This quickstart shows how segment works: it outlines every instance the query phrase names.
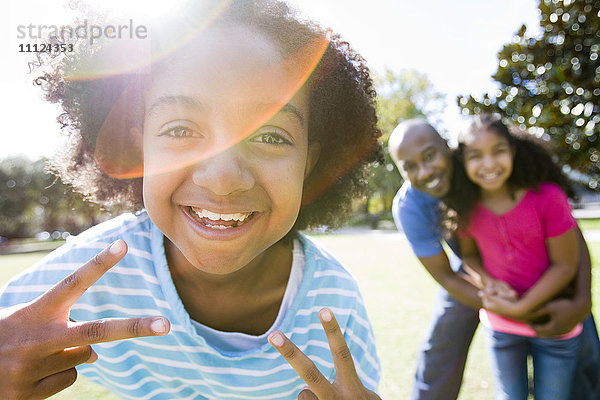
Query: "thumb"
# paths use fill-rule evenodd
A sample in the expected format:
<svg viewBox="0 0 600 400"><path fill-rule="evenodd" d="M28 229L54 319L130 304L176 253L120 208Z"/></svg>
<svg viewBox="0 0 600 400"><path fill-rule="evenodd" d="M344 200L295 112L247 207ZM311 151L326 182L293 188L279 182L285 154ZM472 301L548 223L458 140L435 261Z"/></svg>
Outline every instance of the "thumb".
<svg viewBox="0 0 600 400"><path fill-rule="evenodd" d="M550 314L550 310L548 306L546 305L542 305L542 306L538 308L529 314L529 319L534 320L547 315Z"/></svg>
<svg viewBox="0 0 600 400"><path fill-rule="evenodd" d="M555 329L554 321L552 320L547 321L547 322L539 324L530 324L530 327L535 331L537 336L542 338L547 337L551 337L553 331L554 333Z"/></svg>

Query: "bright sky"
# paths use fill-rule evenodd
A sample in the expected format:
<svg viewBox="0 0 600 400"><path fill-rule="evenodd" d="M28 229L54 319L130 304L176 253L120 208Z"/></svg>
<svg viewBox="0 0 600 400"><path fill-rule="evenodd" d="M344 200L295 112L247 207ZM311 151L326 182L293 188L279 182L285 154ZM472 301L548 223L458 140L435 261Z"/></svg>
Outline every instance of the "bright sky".
<svg viewBox="0 0 600 400"><path fill-rule="evenodd" d="M451 131L460 123L459 111L454 98L459 94L480 94L495 87L489 76L496 70L496 54L523 23L535 28L537 24L536 0L368 0L289 0L303 13L338 32L365 58L372 69L381 72L387 67L395 71L412 68L427 74L437 91L446 94L447 111L444 117L445 128ZM1 134L0 158L13 154L24 154L32 158L50 155L55 146L58 129L55 119L58 112L57 108L41 100L40 91L30 83L25 54L18 52L19 43L28 43L26 39L17 39L17 25L63 25L71 23L62 0L36 0L30 1L8 0L9 11L0 13L0 86L4 95L0 97L0 108L3 118ZM139 0L104 0L103 3L127 4L130 8L138 4L147 10L151 3Z"/></svg>

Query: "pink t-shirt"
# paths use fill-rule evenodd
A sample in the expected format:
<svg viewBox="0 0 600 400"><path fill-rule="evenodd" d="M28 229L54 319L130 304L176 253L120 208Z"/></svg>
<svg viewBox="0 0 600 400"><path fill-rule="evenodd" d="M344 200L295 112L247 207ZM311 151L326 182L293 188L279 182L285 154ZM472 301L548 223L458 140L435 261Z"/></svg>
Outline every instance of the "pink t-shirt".
<svg viewBox="0 0 600 400"><path fill-rule="evenodd" d="M476 206L467 229L458 233L462 237L474 237L480 252L484 268L493 278L507 282L521 296L538 281L551 264L546 246L546 239L559 236L576 227L576 223L571 214L571 209L565 194L557 185L550 183L542 183L538 191L528 190L522 199L515 207L503 214L498 215L480 204ZM527 336L535 336L535 332L526 324L505 318L482 309L479 314L484 325L498 331ZM572 336L580 333L580 326L577 333L571 332L567 335Z"/></svg>

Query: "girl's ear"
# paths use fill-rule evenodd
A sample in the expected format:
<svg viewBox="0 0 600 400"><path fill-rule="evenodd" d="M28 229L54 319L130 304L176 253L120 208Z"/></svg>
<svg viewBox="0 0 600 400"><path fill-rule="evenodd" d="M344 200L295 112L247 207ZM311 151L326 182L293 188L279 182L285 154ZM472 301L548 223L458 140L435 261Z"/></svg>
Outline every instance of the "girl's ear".
<svg viewBox="0 0 600 400"><path fill-rule="evenodd" d="M314 142L309 144L307 158L304 175L304 180L308 177L314 168L320 156L321 147L319 142Z"/></svg>

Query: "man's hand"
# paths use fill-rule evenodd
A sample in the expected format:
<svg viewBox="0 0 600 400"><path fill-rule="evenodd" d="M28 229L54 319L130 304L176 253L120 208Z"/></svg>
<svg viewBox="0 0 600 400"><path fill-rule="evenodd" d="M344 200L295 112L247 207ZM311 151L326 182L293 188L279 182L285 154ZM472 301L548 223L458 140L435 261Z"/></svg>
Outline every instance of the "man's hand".
<svg viewBox="0 0 600 400"><path fill-rule="evenodd" d="M0 391L2 399L40 399L48 397L73 384L77 377L75 366L86 362L90 363L96 360L97 356L90 346L91 344L144 336L158 336L167 334L170 328L168 320L162 317L154 317L100 320L88 322L73 322L69 320L69 312L71 307L88 288L125 255L127 249L123 240L118 240L42 295L31 302L0 310Z"/></svg>
<svg viewBox="0 0 600 400"><path fill-rule="evenodd" d="M329 345L333 358L336 374L335 382L331 383L325 378L310 359L304 354L284 335L278 331L272 332L269 336L269 341L280 353L308 385L308 389L304 389L298 396L298 400L343 400L347 399L358 400L381 400L378 395L364 387L356 372L352 357L338 324L332 312L324 307L319 313L320 320L326 333Z"/></svg>
<svg viewBox="0 0 600 400"><path fill-rule="evenodd" d="M576 325L584 320L590 312L582 313L582 307L578 305L571 299L556 299L544 305L530 315L530 325L535 331L538 336L543 337L548 337L561 335L570 332Z"/></svg>

